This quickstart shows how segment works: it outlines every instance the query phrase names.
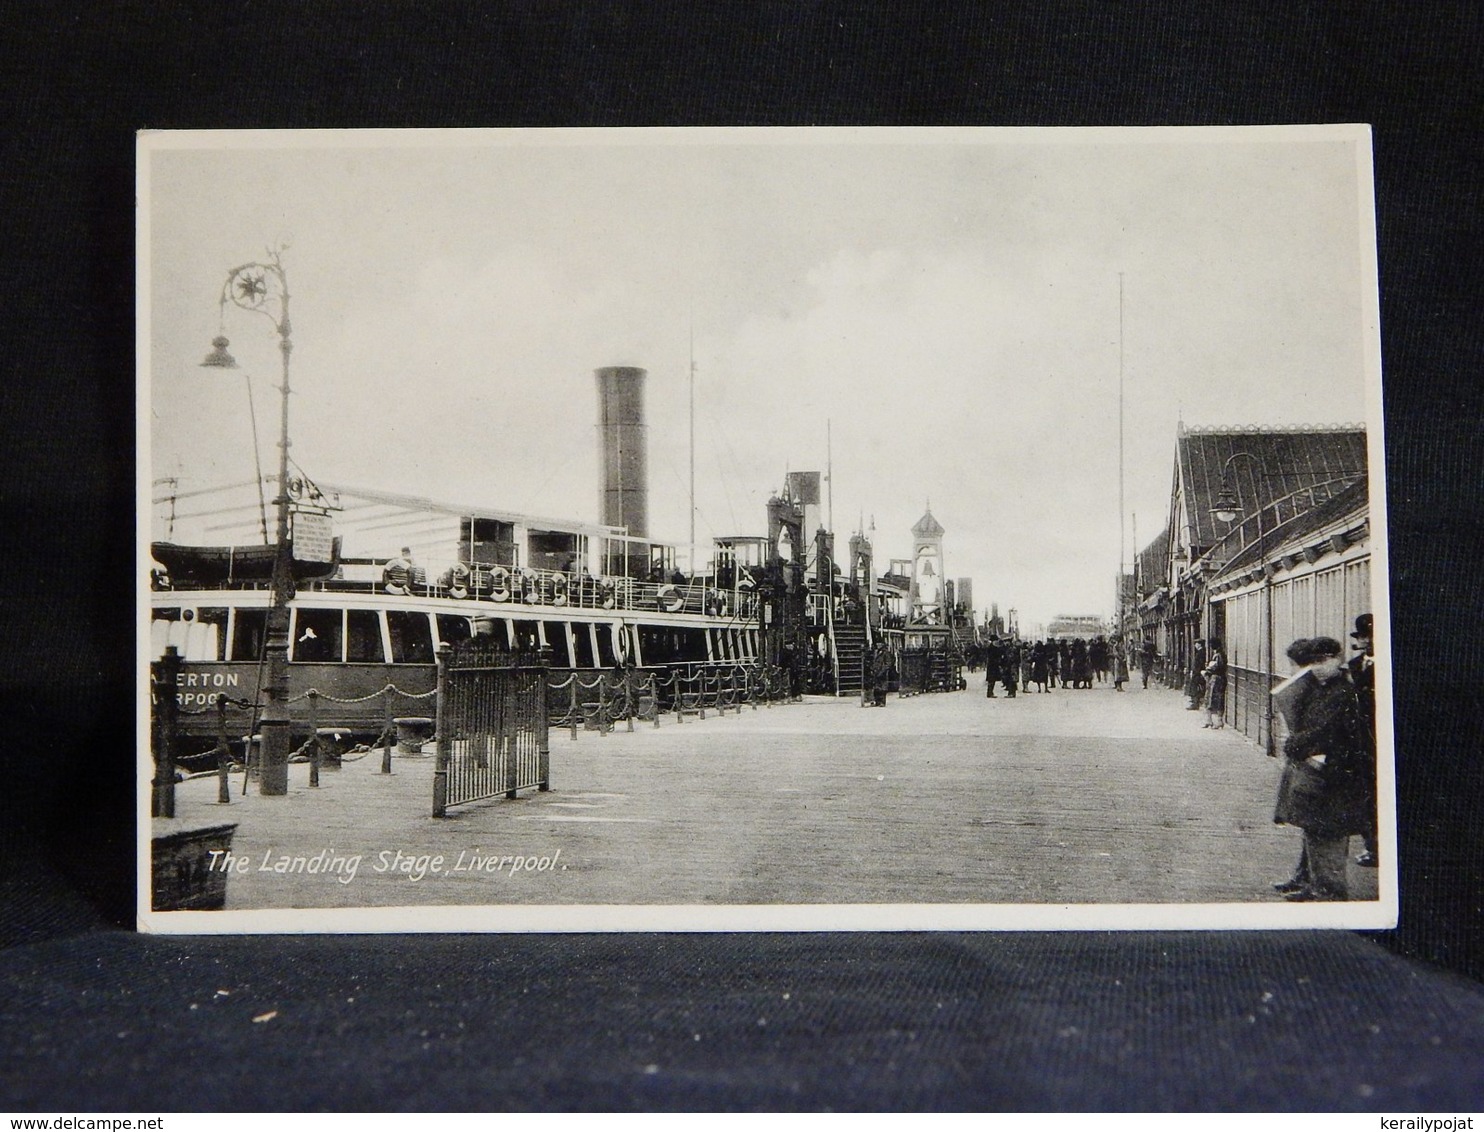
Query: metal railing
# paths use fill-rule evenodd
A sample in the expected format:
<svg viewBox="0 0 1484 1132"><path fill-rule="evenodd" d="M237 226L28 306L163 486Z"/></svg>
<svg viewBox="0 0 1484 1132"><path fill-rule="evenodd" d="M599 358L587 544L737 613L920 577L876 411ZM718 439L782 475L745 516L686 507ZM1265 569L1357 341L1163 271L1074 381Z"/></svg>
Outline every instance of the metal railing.
<svg viewBox="0 0 1484 1132"><path fill-rule="evenodd" d="M474 562L458 579L446 571L434 578L418 570L392 596L474 599L494 606L515 606L634 613L662 612L712 616L736 624L746 624L756 620L759 597L753 590L737 585L722 590L703 577L681 581L644 581L623 577L596 577L588 574L542 569L518 569ZM387 595L387 588L382 578L330 579L298 582L299 593L372 594ZM170 584L167 589L194 590L234 590L269 589L267 581L226 582Z"/></svg>
<svg viewBox="0 0 1484 1132"><path fill-rule="evenodd" d="M502 795L513 799L521 789L548 790L550 785L547 700L549 665L547 656L508 652L473 639L439 650L435 728L437 760L433 787L433 817L445 817L450 807Z"/></svg>

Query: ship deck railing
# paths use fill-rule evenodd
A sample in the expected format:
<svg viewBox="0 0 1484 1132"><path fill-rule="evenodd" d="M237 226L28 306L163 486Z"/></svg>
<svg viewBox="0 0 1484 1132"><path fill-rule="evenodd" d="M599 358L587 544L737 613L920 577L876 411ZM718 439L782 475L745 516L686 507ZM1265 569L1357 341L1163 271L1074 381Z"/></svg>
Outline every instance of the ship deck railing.
<svg viewBox="0 0 1484 1132"><path fill-rule="evenodd" d="M711 616L735 623L755 620L758 600L754 592L737 587L721 590L708 578L699 576L682 581L644 581L622 577L604 577L539 569L513 570L505 566L500 587L465 583L465 598L489 606L492 614L503 607L586 610L630 614L661 612ZM420 580L392 590L380 579L335 578L298 582L297 593L396 596L454 599L454 594L444 580ZM224 592L271 591L271 581L260 580L196 583L183 579L168 586L168 590L219 591Z"/></svg>

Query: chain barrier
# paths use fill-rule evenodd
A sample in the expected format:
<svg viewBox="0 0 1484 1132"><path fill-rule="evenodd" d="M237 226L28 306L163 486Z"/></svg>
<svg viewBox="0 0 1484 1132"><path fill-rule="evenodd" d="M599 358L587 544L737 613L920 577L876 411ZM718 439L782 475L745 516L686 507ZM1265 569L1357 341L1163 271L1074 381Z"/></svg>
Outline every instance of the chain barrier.
<svg viewBox="0 0 1484 1132"><path fill-rule="evenodd" d="M626 721L632 733L636 719L659 727L662 715L674 713L677 722L685 722L688 715L705 720L707 713L741 712L745 704L754 709L787 698L788 681L779 667L758 664L724 663L715 665L687 665L664 669L579 672L574 670L552 672L549 678L550 725L567 730L573 740L580 729L608 734L619 721Z"/></svg>

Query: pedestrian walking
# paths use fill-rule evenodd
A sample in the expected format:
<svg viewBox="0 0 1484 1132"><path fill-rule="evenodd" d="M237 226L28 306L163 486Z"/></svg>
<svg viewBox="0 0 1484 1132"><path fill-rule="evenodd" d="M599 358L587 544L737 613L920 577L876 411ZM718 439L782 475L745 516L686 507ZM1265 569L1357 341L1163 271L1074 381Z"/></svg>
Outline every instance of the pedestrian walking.
<svg viewBox="0 0 1484 1132"><path fill-rule="evenodd" d="M1187 699L1186 710L1200 710L1204 701L1205 683L1203 672L1205 664L1204 642L1197 641L1194 645L1185 672L1185 682L1184 693Z"/></svg>
<svg viewBox="0 0 1484 1132"><path fill-rule="evenodd" d="M1109 662L1109 647L1105 639L1100 635L1093 639L1088 650L1089 659L1093 673L1100 684L1107 681ZM1087 686L1091 687L1091 680Z"/></svg>
<svg viewBox="0 0 1484 1132"><path fill-rule="evenodd" d="M877 643L871 659L872 703L876 706L885 706L892 675L894 660L890 647L884 643Z"/></svg>
<svg viewBox="0 0 1484 1132"><path fill-rule="evenodd" d="M1079 638L1073 641L1071 648L1071 656L1073 683L1073 688L1092 688L1093 670L1087 643Z"/></svg>
<svg viewBox="0 0 1484 1132"><path fill-rule="evenodd" d="M1126 650L1121 639L1115 637L1112 643L1112 657L1114 690L1118 692L1124 692L1124 684L1128 682L1129 676L1129 670Z"/></svg>
<svg viewBox="0 0 1484 1132"><path fill-rule="evenodd" d="M1031 672L1032 680L1037 686L1039 692L1044 693L1048 691L1048 682L1050 678L1050 663L1049 659L1051 652L1048 642L1040 641L1031 649Z"/></svg>
<svg viewBox="0 0 1484 1132"><path fill-rule="evenodd" d="M1212 639L1208 643L1207 661L1201 673L1206 686L1205 705L1208 719L1202 728L1221 729L1225 726L1224 713L1227 680L1226 661L1220 640Z"/></svg>
<svg viewBox="0 0 1484 1132"><path fill-rule="evenodd" d="M1331 637L1297 639L1287 649L1288 658L1302 670L1274 690L1273 698L1289 731L1283 745L1284 763L1273 820L1299 828L1303 833L1301 854L1293 877L1273 887L1290 901L1333 901L1349 899L1346 871L1350 835L1365 833L1374 823L1374 804L1365 763L1371 759L1359 697L1344 664L1342 645Z"/></svg>
<svg viewBox="0 0 1484 1132"><path fill-rule="evenodd" d="M1143 689L1147 690L1151 674L1153 670L1155 661L1155 647L1152 640L1145 640L1141 648L1139 664Z"/></svg>

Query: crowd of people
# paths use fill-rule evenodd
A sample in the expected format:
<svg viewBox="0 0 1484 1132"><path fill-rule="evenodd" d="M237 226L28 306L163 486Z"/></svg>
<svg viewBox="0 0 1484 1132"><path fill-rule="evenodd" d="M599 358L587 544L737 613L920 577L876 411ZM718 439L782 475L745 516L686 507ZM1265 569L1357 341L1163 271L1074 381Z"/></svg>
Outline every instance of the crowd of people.
<svg viewBox="0 0 1484 1132"><path fill-rule="evenodd" d="M1086 689L1111 682L1114 690L1122 692L1129 678L1129 659L1121 638L1097 636L1092 639L1022 641L1012 637L993 637L968 647L966 660L969 671L985 670L987 696L994 699L996 686L1001 686L1007 697L1014 698L1018 692L1030 693L1033 685L1039 693L1048 693L1057 688Z"/></svg>

